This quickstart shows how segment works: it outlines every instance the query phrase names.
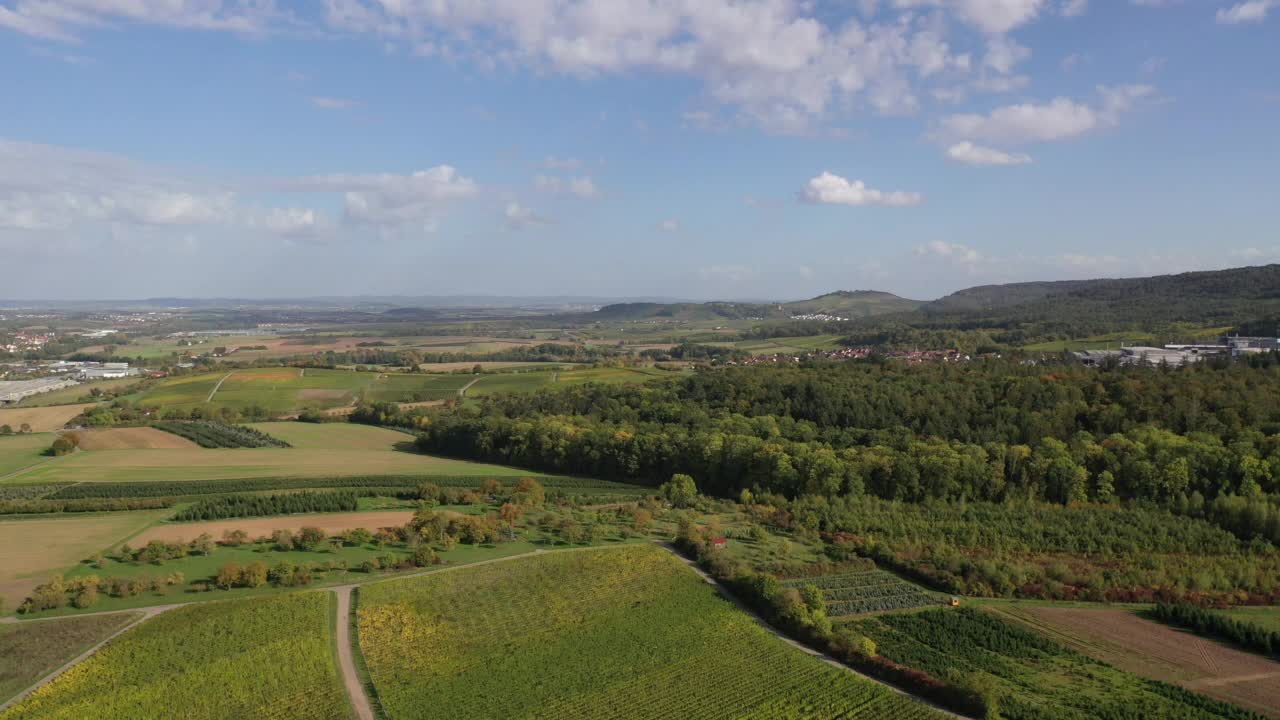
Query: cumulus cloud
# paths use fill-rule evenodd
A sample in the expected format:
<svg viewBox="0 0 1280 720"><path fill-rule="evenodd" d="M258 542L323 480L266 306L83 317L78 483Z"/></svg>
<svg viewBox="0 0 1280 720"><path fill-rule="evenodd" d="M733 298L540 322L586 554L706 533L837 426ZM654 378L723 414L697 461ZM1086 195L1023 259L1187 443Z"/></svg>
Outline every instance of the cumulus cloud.
<svg viewBox="0 0 1280 720"><path fill-rule="evenodd" d="M407 175L387 174L333 174L283 181L282 187L289 190L311 192L337 192L343 194L344 220L350 223L378 225L391 227L418 223L428 228L434 227L446 208L456 201L474 197L479 191L473 179L462 176L453 166L441 165Z"/></svg>
<svg viewBox="0 0 1280 720"><path fill-rule="evenodd" d="M87 27L110 27L113 22L126 21L172 27L253 34L265 32L272 23L287 17L277 9L273 0L18 0L10 7L0 6L0 27L41 39L68 42L78 42L77 32Z"/></svg>
<svg viewBox="0 0 1280 720"><path fill-rule="evenodd" d="M969 266L975 265L983 261L983 255L976 250L963 244L937 240L916 247L915 253L917 257L943 259L957 264Z"/></svg>
<svg viewBox="0 0 1280 720"><path fill-rule="evenodd" d="M395 3L372 0L328 0L325 20L334 30L378 36L432 55L473 61L483 66L531 67L581 77L648 69L699 77L711 98L737 109L744 119L776 132L801 132L834 108L868 107L880 113L908 112L918 107L915 85L944 71L964 72L969 64L968 53L954 51L943 27L923 13L902 13L895 21L867 23L856 17L816 16L811 4L789 0L566 0L507 2L495 0L440 0L428 3ZM1038 12L1043 0L962 0L958 2L899 3L900 9L926 4L938 7L940 15L983 30L1004 31L1027 21Z"/></svg>
<svg viewBox="0 0 1280 720"><path fill-rule="evenodd" d="M474 196L480 192L476 183L446 164L407 175L385 174L340 174L269 180L245 178L222 179L146 165L118 155L51 146L0 140L0 228L28 231L61 231L74 233L82 228L109 227L118 236L127 234L128 228L168 228L218 225L254 228L287 237L314 235L334 228L333 223L315 209L288 207L264 211L241 203L242 198L269 193L327 193L341 196L344 222L393 228L416 223L431 228L454 203Z"/></svg>
<svg viewBox="0 0 1280 720"><path fill-rule="evenodd" d="M919 205L924 201L923 195L913 192L898 191L886 192L869 187L861 180L850 180L825 171L809 181L799 194L799 199L803 202L813 204L834 204L856 206L875 205L893 207L903 207Z"/></svg>
<svg viewBox="0 0 1280 720"><path fill-rule="evenodd" d="M553 195L568 194L585 199L590 199L596 197L601 193L591 177L586 176L563 179L559 177L544 175L537 175L534 179L535 189Z"/></svg>
<svg viewBox="0 0 1280 720"><path fill-rule="evenodd" d="M1121 115L1133 109L1137 102L1154 94L1156 89L1148 85L1126 85L1114 87L1099 86L1100 103L1093 105L1078 102L1065 97L1058 97L1045 104L1025 103L997 108L986 115L976 114L959 114L942 118L938 137L954 139L978 139L992 142L1015 143L1043 142L1071 139L1095 130L1116 125Z"/></svg>
<svg viewBox="0 0 1280 720"><path fill-rule="evenodd" d="M1247 0L1249 1L1236 4L1228 8L1219 9L1216 14L1216 21L1221 24L1237 24L1255 22L1260 22L1266 19L1269 11L1280 4L1280 0Z"/></svg>
<svg viewBox="0 0 1280 720"><path fill-rule="evenodd" d="M0 140L0 227L28 230L66 229L87 221L97 221L143 226L199 225L226 222L232 219L235 194L231 189L212 183L195 183L111 154L76 150L45 145Z"/></svg>
<svg viewBox="0 0 1280 720"><path fill-rule="evenodd" d="M948 158L959 163L977 166L1005 166L1026 164L1032 162L1032 158L1025 154L1012 154L997 149L981 146L968 141L963 141L949 147L946 152Z"/></svg>
<svg viewBox="0 0 1280 720"><path fill-rule="evenodd" d="M555 223L553 219L539 214L529 208L512 201L505 208L503 213L504 223L508 229L517 230L537 225L543 225Z"/></svg>
<svg viewBox="0 0 1280 720"><path fill-rule="evenodd" d="M1061 14L1066 17L1077 17L1086 13L1088 8L1088 0L1064 0L1060 9Z"/></svg>

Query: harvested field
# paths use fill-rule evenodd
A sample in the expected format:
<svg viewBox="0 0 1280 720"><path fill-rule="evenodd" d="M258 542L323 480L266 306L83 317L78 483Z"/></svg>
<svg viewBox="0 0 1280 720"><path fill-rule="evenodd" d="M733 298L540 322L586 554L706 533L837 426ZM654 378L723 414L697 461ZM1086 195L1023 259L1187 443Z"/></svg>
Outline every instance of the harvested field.
<svg viewBox="0 0 1280 720"><path fill-rule="evenodd" d="M129 539L129 543L140 546L157 539L172 542L179 540L190 540L203 533L208 533L215 538L221 538L225 531L241 529L253 537L267 535L277 529L297 529L308 526L318 527L332 534L355 528L363 528L374 530L378 528L404 525L413 517L413 511L372 511L368 512L280 516L232 519L191 523L177 523L154 526Z"/></svg>
<svg viewBox="0 0 1280 720"><path fill-rule="evenodd" d="M272 477L303 477L400 474L520 476L530 474L525 470L383 449L317 448L301 452L296 448L133 450L111 450L78 453L22 470L6 479L7 483L172 481Z"/></svg>
<svg viewBox="0 0 1280 720"><path fill-rule="evenodd" d="M0 425L10 425L15 431L23 424L29 424L34 432L50 432L63 428L68 421L82 413L84 409L95 406L94 403L43 407L0 409Z"/></svg>
<svg viewBox="0 0 1280 720"><path fill-rule="evenodd" d="M95 553L115 544L134 534L168 514L169 510L122 512L88 516L30 519L7 519L0 523L0 595L10 607L15 607L34 587Z"/></svg>
<svg viewBox="0 0 1280 720"><path fill-rule="evenodd" d="M150 427L138 427L79 431L74 434L79 438L81 450L168 449L183 449L198 448L196 444L182 437Z"/></svg>
<svg viewBox="0 0 1280 720"><path fill-rule="evenodd" d="M1191 633L1142 618L1129 610L1043 607L1001 607L1000 611L1032 625L1078 651L1140 676L1175 683L1194 691L1274 717L1280 717L1280 663L1199 637Z"/></svg>

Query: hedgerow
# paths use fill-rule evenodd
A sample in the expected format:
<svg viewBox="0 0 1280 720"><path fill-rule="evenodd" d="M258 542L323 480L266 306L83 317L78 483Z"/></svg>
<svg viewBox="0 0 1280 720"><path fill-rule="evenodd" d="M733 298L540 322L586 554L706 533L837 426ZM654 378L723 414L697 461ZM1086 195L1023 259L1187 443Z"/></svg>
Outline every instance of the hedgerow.
<svg viewBox="0 0 1280 720"><path fill-rule="evenodd" d="M290 514L324 512L349 512L357 510L357 495L352 492L305 492L265 495L232 495L201 500L179 512L172 519L176 521L195 521L242 517L268 516Z"/></svg>
<svg viewBox="0 0 1280 720"><path fill-rule="evenodd" d="M267 447L286 448L291 447L289 443L251 427L212 421L198 421L184 422L166 421L152 424L156 428L187 439L205 448L263 448Z"/></svg>
<svg viewBox="0 0 1280 720"><path fill-rule="evenodd" d="M64 500L54 499L10 500L0 501L0 514L36 514L117 511L159 509L173 506L176 501L172 498L162 497L160 498L91 498Z"/></svg>
<svg viewBox="0 0 1280 720"><path fill-rule="evenodd" d="M518 478L487 475L463 476L422 475L370 475L338 477L277 477L192 481L126 482L85 483L63 487L50 496L55 499L69 499L95 497L174 497L179 498L247 492L304 489L366 489L415 490L420 484L429 483L441 487L474 488L489 479L508 484L514 484ZM638 494L651 491L645 488L607 481L558 476L530 475L549 490Z"/></svg>

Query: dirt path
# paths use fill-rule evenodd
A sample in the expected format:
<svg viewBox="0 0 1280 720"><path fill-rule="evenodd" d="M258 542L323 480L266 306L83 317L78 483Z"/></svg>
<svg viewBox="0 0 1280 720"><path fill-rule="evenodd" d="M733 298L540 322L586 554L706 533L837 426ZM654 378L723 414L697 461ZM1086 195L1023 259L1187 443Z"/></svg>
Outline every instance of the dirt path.
<svg viewBox="0 0 1280 720"><path fill-rule="evenodd" d="M205 403L211 403L214 396L226 379L235 373L234 371L224 375L212 389L207 397Z"/></svg>
<svg viewBox="0 0 1280 720"><path fill-rule="evenodd" d="M142 623L162 613L179 606L179 604L171 604L152 607L138 610L108 611L94 614L102 614L139 613L139 617L36 682L6 702L0 705L0 713L15 705L74 666L86 660L111 641ZM62 618L45 618L25 622L39 622L45 620L54 620ZM16 618L2 618L2 622L17 622Z"/></svg>
<svg viewBox="0 0 1280 720"><path fill-rule="evenodd" d="M460 398L465 397L465 393L467 389L468 389L478 382L482 378L477 377L459 389L457 394Z"/></svg>
<svg viewBox="0 0 1280 720"><path fill-rule="evenodd" d="M759 625L778 639L795 648L832 666L897 693L911 698L945 715L962 720L972 720L967 716L958 714L923 698L914 695L885 682L857 671L833 657L810 647L788 636L774 627L752 609L743 603L691 560L682 555L666 542L656 542L686 564L705 581L717 589L721 595L736 606L739 610L753 618Z"/></svg>
<svg viewBox="0 0 1280 720"><path fill-rule="evenodd" d="M376 720L370 702L355 666L350 633L351 613L351 594L354 586L348 585L332 589L337 599L336 630L337 654L344 685L358 720Z"/></svg>

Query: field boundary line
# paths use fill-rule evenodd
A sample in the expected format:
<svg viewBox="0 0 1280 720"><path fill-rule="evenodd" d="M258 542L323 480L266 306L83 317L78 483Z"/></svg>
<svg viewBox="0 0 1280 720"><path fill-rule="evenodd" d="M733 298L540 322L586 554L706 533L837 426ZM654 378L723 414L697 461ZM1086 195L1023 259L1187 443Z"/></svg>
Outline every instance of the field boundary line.
<svg viewBox="0 0 1280 720"><path fill-rule="evenodd" d="M4 703L0 705L0 713L5 711L17 704L73 667L93 656L111 641L148 620L179 605L164 605L138 610L117 611L97 614L116 614L124 612L141 612L140 617L110 635L42 678ZM45 618L45 620L63 619L70 616L63 616L56 618Z"/></svg>
<svg viewBox="0 0 1280 720"><path fill-rule="evenodd" d="M723 597L749 616L760 626L779 640L831 666L849 673L862 679L888 689L896 694L908 697L950 717L962 720L973 720L968 716L962 715L926 699L913 694L886 682L865 674L829 655L813 648L789 636L776 628L755 611L744 603L693 561L681 554L669 543L655 540L654 543L665 549L685 564L707 583L716 589Z"/></svg>
<svg viewBox="0 0 1280 720"><path fill-rule="evenodd" d="M236 371L232 371L223 376L213 388L210 392L206 399L205 403L211 403L214 396L226 379L235 374Z"/></svg>

